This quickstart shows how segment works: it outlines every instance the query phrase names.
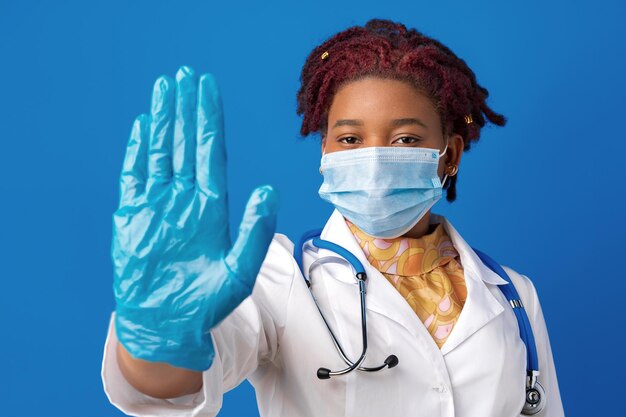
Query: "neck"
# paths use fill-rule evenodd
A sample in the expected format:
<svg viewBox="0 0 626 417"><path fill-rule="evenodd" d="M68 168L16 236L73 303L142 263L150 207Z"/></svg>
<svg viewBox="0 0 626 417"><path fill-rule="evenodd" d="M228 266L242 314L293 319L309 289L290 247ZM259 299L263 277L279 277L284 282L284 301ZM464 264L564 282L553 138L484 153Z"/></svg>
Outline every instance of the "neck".
<svg viewBox="0 0 626 417"><path fill-rule="evenodd" d="M430 214L430 209L416 225L401 237L414 238L418 238L423 236L432 232L431 228L429 224ZM432 229L434 229L435 225L432 225Z"/></svg>

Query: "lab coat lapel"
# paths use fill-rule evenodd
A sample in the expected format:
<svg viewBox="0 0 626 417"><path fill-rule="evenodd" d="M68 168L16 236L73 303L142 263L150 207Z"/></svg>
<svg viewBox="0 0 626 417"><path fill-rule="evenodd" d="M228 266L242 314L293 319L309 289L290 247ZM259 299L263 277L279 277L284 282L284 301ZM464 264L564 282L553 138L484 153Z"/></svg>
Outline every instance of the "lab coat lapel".
<svg viewBox="0 0 626 417"><path fill-rule="evenodd" d="M499 291L494 285L507 284L504 280L482 263L471 247L465 241L447 219L442 216L431 214L431 221L443 224L453 244L460 256L460 262L463 267L467 291L467 298L457 322L441 349L443 355L453 350L484 326L504 311L504 307L495 297L492 290Z"/></svg>

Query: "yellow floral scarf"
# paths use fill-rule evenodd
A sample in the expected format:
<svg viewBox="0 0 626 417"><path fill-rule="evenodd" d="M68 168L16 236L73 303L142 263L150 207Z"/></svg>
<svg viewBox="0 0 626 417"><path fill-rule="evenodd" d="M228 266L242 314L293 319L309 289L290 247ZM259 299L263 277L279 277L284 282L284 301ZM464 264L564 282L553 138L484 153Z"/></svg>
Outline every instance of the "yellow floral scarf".
<svg viewBox="0 0 626 417"><path fill-rule="evenodd" d="M433 231L418 238L409 238L401 237L390 239L382 239L369 236L346 220L349 227L370 263L399 291L424 324L439 347L443 346L459 316L467 296L463 269L459 261L459 256L442 224L437 224Z"/></svg>

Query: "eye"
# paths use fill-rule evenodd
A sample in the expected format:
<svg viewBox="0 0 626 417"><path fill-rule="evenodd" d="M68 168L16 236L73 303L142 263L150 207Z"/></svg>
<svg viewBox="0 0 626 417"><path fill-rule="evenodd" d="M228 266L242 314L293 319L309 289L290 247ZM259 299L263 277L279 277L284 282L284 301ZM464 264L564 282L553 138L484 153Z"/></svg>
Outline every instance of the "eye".
<svg viewBox="0 0 626 417"><path fill-rule="evenodd" d="M403 145L417 144L420 140L420 138L413 137L409 136L404 136L406 137L401 137L395 141L393 142Z"/></svg>
<svg viewBox="0 0 626 417"><path fill-rule="evenodd" d="M351 136L347 136L349 137L343 137L338 139L338 143L339 142L346 144L356 144L360 142L360 141L357 137Z"/></svg>

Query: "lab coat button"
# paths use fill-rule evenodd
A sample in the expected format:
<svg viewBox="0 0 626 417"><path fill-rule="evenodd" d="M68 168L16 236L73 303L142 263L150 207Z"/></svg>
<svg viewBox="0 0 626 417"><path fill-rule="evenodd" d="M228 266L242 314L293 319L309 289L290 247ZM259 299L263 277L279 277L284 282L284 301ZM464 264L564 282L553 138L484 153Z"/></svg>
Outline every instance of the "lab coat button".
<svg viewBox="0 0 626 417"><path fill-rule="evenodd" d="M433 389L440 393L443 393L447 392L447 387L443 384L439 384L432 387Z"/></svg>

